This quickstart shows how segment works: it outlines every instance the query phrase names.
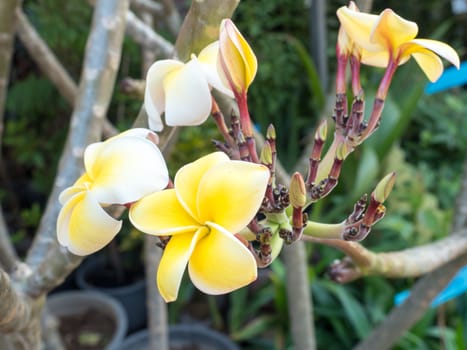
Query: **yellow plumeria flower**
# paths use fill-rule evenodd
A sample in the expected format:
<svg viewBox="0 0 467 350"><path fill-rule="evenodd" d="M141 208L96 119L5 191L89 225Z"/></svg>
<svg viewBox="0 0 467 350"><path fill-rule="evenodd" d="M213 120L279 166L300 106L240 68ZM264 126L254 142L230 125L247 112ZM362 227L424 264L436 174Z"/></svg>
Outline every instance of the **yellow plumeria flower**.
<svg viewBox="0 0 467 350"><path fill-rule="evenodd" d="M347 56L353 53L354 49L353 41L351 40L344 29L342 25L341 25L338 32L337 43L338 54ZM348 8L353 11L358 12L359 12L359 10L355 3L351 0L348 6Z"/></svg>
<svg viewBox="0 0 467 350"><path fill-rule="evenodd" d="M379 16L359 12L346 7L341 7L336 13L347 35L361 50L361 61L365 64L381 67L385 67L392 63L399 65L408 61L412 55L429 80L436 81L443 72L443 65L438 55L446 59L459 68L459 57L453 48L446 44L439 41L426 39L416 39L418 28L416 23L406 20L399 16L390 9L385 9Z"/></svg>
<svg viewBox="0 0 467 350"><path fill-rule="evenodd" d="M147 138L151 134L155 135L149 129L140 129L130 130L105 141L92 144L87 147L84 154L84 161L86 173L77 180L74 185L64 190L59 197L59 201L63 206L59 214L57 222L57 237L60 244L68 248L75 255L88 255L102 248L111 241L121 228L122 222L113 218L103 208L113 204L125 204L133 202L150 193L161 190L167 186L169 180L167 167L161 153L156 145Z"/></svg>
<svg viewBox="0 0 467 350"><path fill-rule="evenodd" d="M254 257L247 247L233 235L245 227L255 216L263 200L269 177L269 171L265 166L241 161L232 161L223 152L215 152L183 167L177 172L174 181L174 189L169 189L146 196L131 206L129 217L134 226L145 233L161 236L171 236L162 256L157 275L157 282L161 295L167 302L174 301L177 297L182 277L187 265L190 277L195 286L202 291L209 294L220 294L229 292L251 283L257 276L257 265Z"/></svg>
<svg viewBox="0 0 467 350"><path fill-rule="evenodd" d="M194 54L188 63L184 63L171 59L156 61L149 69L147 74L144 104L148 117L149 126L152 130L159 131L163 129L161 115L165 112L165 121L168 126L189 126L202 124L208 117L211 111L212 102L210 90L213 87L227 95L233 97L232 93L222 82L217 72L217 59L219 43L215 41L202 50L197 58Z"/></svg>
<svg viewBox="0 0 467 350"><path fill-rule="evenodd" d="M232 90L237 94L245 94L255 77L257 70L257 60L255 55L248 43L239 31L233 22L229 19L225 19L221 22L220 29L219 64L221 77L227 81Z"/></svg>

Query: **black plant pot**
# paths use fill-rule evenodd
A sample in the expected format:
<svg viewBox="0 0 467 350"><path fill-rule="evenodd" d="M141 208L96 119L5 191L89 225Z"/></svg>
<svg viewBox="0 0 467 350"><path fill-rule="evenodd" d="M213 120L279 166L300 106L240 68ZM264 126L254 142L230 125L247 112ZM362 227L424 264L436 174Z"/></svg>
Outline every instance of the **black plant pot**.
<svg viewBox="0 0 467 350"><path fill-rule="evenodd" d="M79 332L96 334L100 330L93 328L92 323L99 326L102 322L114 324L112 333L105 334L106 345L102 347L105 350L116 350L121 348L121 345L127 331L127 321L126 314L122 306L118 301L111 297L102 293L87 291L67 291L53 294L47 298L47 310L53 315L64 322L67 327L73 318L74 325L81 324L86 329L72 328L73 337L79 338ZM64 342L71 340L63 338ZM68 339L71 334L67 333Z"/></svg>
<svg viewBox="0 0 467 350"><path fill-rule="evenodd" d="M120 301L127 315L128 323L128 332L131 333L146 327L147 318L146 295L146 284L143 276L125 285L118 285L112 286L112 278L108 276L109 269L103 256L99 256L96 258L86 260L78 269L76 273L76 284L80 289L97 291L111 296ZM109 283L100 284L101 278Z"/></svg>
<svg viewBox="0 0 467 350"><path fill-rule="evenodd" d="M204 350L241 350L238 346L225 335L201 325L195 324L179 324L169 326L169 341L171 350L185 350L189 349ZM150 350L149 345L149 334L148 330L143 330L126 337L121 346L118 350Z"/></svg>

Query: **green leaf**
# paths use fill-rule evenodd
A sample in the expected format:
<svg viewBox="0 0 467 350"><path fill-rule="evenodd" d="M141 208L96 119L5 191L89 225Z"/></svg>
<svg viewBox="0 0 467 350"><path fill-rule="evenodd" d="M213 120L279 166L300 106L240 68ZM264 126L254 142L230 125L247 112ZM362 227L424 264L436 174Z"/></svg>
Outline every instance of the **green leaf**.
<svg viewBox="0 0 467 350"><path fill-rule="evenodd" d="M363 339L370 332L372 328L363 307L361 305L344 287L333 282L325 281L319 282L336 297L340 303L344 311L346 318L350 323L352 327L360 339Z"/></svg>
<svg viewBox="0 0 467 350"><path fill-rule="evenodd" d="M271 315L263 315L265 316L260 316L249 322L243 327L237 331L230 334L232 339L236 341L243 341L254 337L257 335L269 330L273 330L276 322L275 316Z"/></svg>

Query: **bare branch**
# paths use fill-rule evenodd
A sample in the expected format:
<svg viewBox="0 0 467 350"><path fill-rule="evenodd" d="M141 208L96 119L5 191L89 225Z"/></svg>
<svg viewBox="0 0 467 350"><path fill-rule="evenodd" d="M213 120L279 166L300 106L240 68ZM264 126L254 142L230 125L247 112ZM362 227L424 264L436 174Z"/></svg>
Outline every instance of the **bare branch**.
<svg viewBox="0 0 467 350"><path fill-rule="evenodd" d="M64 99L72 106L74 106L75 99L78 92L78 87L61 63L31 24L20 8L16 12L18 23L17 33L20 39L27 50L30 56L38 66L41 71L55 86ZM113 135L117 133L117 129L106 119L103 126L103 135Z"/></svg>
<svg viewBox="0 0 467 350"><path fill-rule="evenodd" d="M427 275L419 279L412 289L410 296L398 307L394 309L378 327L364 340L356 348L360 350L373 349L375 344L387 344L388 349L395 344L405 331L409 329L421 318L437 294L442 291L451 279L460 268L467 264L467 252ZM467 227L465 216L467 204L467 159L464 164L462 187L457 199L456 212L455 211L453 230L464 232Z"/></svg>
<svg viewBox="0 0 467 350"><path fill-rule="evenodd" d="M7 272L11 272L17 263L18 259L15 251L10 239L7 226L4 220L3 211L0 205L0 267L3 267Z"/></svg>
<svg viewBox="0 0 467 350"><path fill-rule="evenodd" d="M334 279L340 282L348 282L364 276L373 275L378 275L386 277L395 278L415 277L423 275L432 271L467 252L467 230L462 230L436 242L420 246L399 251L380 253L374 253L356 242L352 242L336 239L325 239L312 237L304 235L301 239L308 241L324 244L338 249L346 253L347 257L341 261L334 263L331 268L331 274Z"/></svg>
<svg viewBox="0 0 467 350"><path fill-rule="evenodd" d="M102 123L110 101L120 60L128 1L101 0L97 2L94 13L92 27L88 40L79 89L74 110L71 119L70 129L65 147L60 160L58 172L43 216L35 239L26 260L34 272L27 281L28 294L37 295L51 289L62 279L81 261L81 257L76 257L63 248L59 247L55 237L55 226L60 207L58 200L59 193L79 176L82 170L82 156L85 146L100 139L102 132Z"/></svg>
<svg viewBox="0 0 467 350"><path fill-rule="evenodd" d="M0 146L1 144L1 136L3 133L3 116L4 112L6 95L8 84L14 36L16 23L13 13L20 3L20 0L5 0L0 2Z"/></svg>
<svg viewBox="0 0 467 350"><path fill-rule="evenodd" d="M148 327L150 335L150 348L156 350L165 350L169 348L168 332L167 325L167 307L158 290L155 280L157 274L157 270L162 254L162 249L156 245L159 240L156 236L145 235L145 266L147 286Z"/></svg>
<svg viewBox="0 0 467 350"><path fill-rule="evenodd" d="M153 16L160 16L164 14L164 6L159 3L149 0L131 0L130 4L131 8L136 10L139 12L145 12L150 14Z"/></svg>
<svg viewBox="0 0 467 350"><path fill-rule="evenodd" d="M0 333L8 333L20 331L27 327L31 319L31 308L29 302L26 301L25 296L18 293L13 284L8 274L0 268L0 315L3 315L0 319Z"/></svg>
<svg viewBox="0 0 467 350"><path fill-rule="evenodd" d="M12 55L14 34L16 26L14 15L14 11L20 4L20 0L6 0L0 2L0 167L2 167L2 155L1 150L3 130L3 124L5 108L5 103ZM6 271L10 271L16 263L17 257L13 246L9 238L8 229L4 219L2 207L0 205L0 266L4 267Z"/></svg>
<svg viewBox="0 0 467 350"><path fill-rule="evenodd" d="M467 256L465 253L452 261L420 279L412 289L411 294L403 303L391 311L391 312L377 328L375 328L369 336L354 348L354 350L370 350L377 349L381 350L390 349L395 345L402 335L416 323L424 314L438 293L442 291L447 284L461 267L467 264Z"/></svg>
<svg viewBox="0 0 467 350"><path fill-rule="evenodd" d="M40 69L57 88L60 93L71 106L73 106L78 90L78 88L66 70L36 31L20 8L16 12L16 16L18 20L18 25L17 32L20 39L33 59Z"/></svg>
<svg viewBox="0 0 467 350"><path fill-rule="evenodd" d="M164 8L165 16L165 22L171 34L175 35L179 32L181 25L182 21L181 20L180 15L175 5L173 0L161 0L162 3ZM219 6L219 4L216 5Z"/></svg>
<svg viewBox="0 0 467 350"><path fill-rule="evenodd" d="M153 29L147 25L141 20L132 12L128 11L126 15L127 26L126 29L127 34L131 36L138 44L143 45L147 48L155 52L156 55L165 58L172 57L174 53L174 48L172 44L157 33Z"/></svg>

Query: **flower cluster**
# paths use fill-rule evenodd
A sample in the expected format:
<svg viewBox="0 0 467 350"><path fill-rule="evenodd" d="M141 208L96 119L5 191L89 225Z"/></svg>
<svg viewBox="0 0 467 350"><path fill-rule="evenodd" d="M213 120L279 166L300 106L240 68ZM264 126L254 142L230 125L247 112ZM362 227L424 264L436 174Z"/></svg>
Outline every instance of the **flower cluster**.
<svg viewBox="0 0 467 350"><path fill-rule="evenodd" d="M336 11L341 24L337 45L336 104L333 118L336 124L333 141L321 160L327 134L327 122L322 122L316 131L306 179L299 173L294 173L289 188L276 182L276 133L272 124L268 129L265 142L258 157L247 102L247 91L257 72L257 60L251 48L230 19L221 21L218 41L211 43L185 63L172 59L157 61L150 68L147 75L144 102L150 129L157 131L163 130L162 114L168 126L200 126L211 114L225 140L213 142L218 150L182 167L171 182L165 162L157 144L157 135L149 129L133 129L105 141L89 145L84 154L85 173L73 185L62 192L59 199L63 207L58 217L57 228L58 241L73 253L79 255L91 254L107 245L120 230L122 223L111 214L114 206L129 207L129 220L139 231L160 237L164 250L157 276L159 291L166 301L175 301L186 268L194 285L203 292L211 294L226 293L247 285L256 279L258 267L267 266L279 253L284 242L289 244L305 235L321 239L362 240L385 214L384 203L395 183L395 173L390 173L376 187L369 200L365 194L355 205L352 212L343 222L331 225L308 221L306 208L328 195L337 184L343 162L350 153L377 129L390 81L397 67L413 57L431 81L437 79L444 70L438 54L458 66L460 60L452 48L436 40L416 39L417 25L400 17L388 9L378 15L361 13L352 1L349 6ZM363 113L363 89L360 84L359 71L361 63L386 68L378 90L371 115L366 122ZM232 114L229 127L211 94L213 88L231 98L238 108L238 115ZM350 61L354 101L349 112L347 107L346 70Z"/></svg>

